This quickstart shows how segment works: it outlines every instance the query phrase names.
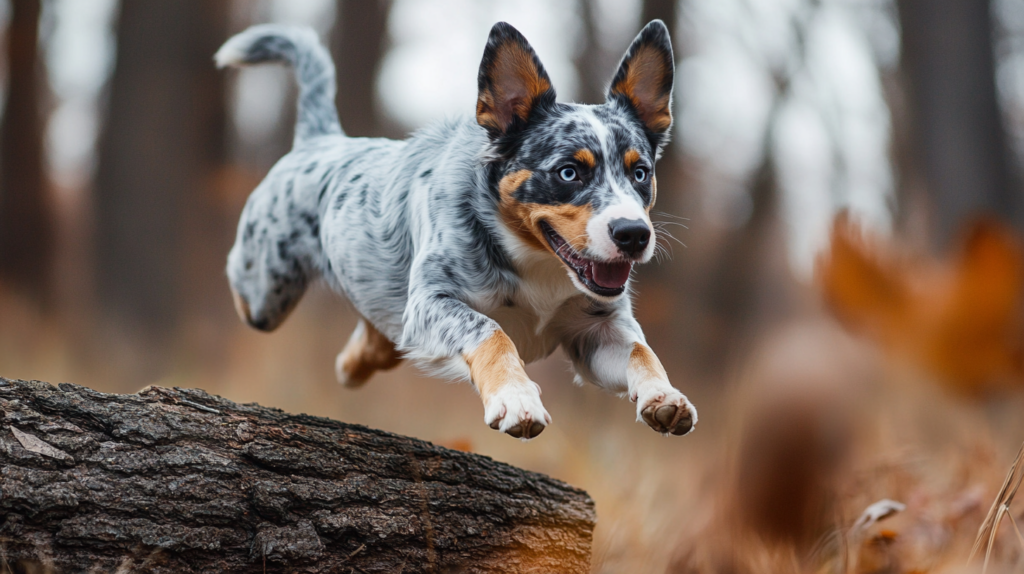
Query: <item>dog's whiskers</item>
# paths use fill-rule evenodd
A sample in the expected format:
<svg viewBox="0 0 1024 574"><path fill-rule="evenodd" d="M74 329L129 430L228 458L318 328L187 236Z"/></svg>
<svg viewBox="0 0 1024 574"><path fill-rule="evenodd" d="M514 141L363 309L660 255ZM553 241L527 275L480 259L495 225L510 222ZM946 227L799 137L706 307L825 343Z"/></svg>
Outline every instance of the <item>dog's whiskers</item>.
<svg viewBox="0 0 1024 574"><path fill-rule="evenodd" d="M664 221L652 221L652 223L655 227L660 228L664 226L670 225L674 225L679 226L685 229L689 229L688 226L678 222Z"/></svg>
<svg viewBox="0 0 1024 574"><path fill-rule="evenodd" d="M658 211L652 213L655 215L677 219L684 221L688 221L691 219L664 212Z"/></svg>
<svg viewBox="0 0 1024 574"><path fill-rule="evenodd" d="M655 226L659 232L659 240L662 236L676 242L686 249L686 244L681 241L665 229L659 226Z"/></svg>

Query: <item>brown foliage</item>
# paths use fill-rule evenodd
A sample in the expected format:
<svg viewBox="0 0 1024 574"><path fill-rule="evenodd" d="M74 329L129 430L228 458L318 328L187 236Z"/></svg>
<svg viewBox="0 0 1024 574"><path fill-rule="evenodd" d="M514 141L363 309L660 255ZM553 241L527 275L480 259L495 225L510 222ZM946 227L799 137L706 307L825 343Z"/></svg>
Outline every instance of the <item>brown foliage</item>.
<svg viewBox="0 0 1024 574"><path fill-rule="evenodd" d="M841 215L833 225L831 249L818 263L818 281L830 310L852 330L866 334L891 353L908 359L958 390L978 391L1009 382L1020 383L1022 379L1021 344L1022 340L1021 297L1024 286L1024 252L1012 232L993 220L978 220L969 227L955 256L945 260L901 255L893 244L865 236L857 225Z"/></svg>

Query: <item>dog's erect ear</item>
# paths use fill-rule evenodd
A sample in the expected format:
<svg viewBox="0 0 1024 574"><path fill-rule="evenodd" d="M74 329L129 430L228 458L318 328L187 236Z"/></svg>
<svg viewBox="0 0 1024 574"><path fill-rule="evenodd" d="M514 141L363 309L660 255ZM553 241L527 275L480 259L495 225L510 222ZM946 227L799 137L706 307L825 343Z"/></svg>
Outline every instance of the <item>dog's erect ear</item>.
<svg viewBox="0 0 1024 574"><path fill-rule="evenodd" d="M479 89L476 116L478 123L485 128L492 137L497 137L519 129L524 126L534 110L555 103L555 94L548 76L529 43L515 28L503 21L492 26L479 71L478 81Z"/></svg>
<svg viewBox="0 0 1024 574"><path fill-rule="evenodd" d="M671 98L674 80L674 57L668 29L661 20L653 20L641 31L625 54L613 79L607 95L608 101L620 101L633 108L650 133L659 136L666 133L672 125ZM665 139L657 137L656 144Z"/></svg>

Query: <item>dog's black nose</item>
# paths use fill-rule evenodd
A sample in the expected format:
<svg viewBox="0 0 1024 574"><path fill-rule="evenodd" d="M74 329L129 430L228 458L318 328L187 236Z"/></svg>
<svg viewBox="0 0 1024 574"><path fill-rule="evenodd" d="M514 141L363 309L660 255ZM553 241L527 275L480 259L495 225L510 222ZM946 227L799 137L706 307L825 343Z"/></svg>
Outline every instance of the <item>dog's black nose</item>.
<svg viewBox="0 0 1024 574"><path fill-rule="evenodd" d="M609 232L613 241L624 254L632 256L642 253L646 248L650 239L651 231L644 221L620 218L610 221L609 226Z"/></svg>

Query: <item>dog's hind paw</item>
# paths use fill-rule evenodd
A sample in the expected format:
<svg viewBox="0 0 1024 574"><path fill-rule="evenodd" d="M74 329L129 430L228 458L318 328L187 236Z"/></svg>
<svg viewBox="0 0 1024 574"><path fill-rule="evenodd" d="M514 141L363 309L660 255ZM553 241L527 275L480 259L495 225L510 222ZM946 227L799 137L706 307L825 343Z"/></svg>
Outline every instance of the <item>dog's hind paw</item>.
<svg viewBox="0 0 1024 574"><path fill-rule="evenodd" d="M346 346L338 355L335 362L335 371L338 382L349 388L357 388L365 384L376 371L392 369L400 363L402 359L393 342L388 339L364 319L360 319Z"/></svg>
<svg viewBox="0 0 1024 574"><path fill-rule="evenodd" d="M552 420L541 402L539 387L531 381L526 384L508 384L489 396L485 406L485 421L492 429L499 430L524 441L537 437Z"/></svg>
<svg viewBox="0 0 1024 574"><path fill-rule="evenodd" d="M671 391L656 394L638 402L637 411L637 421L642 420L654 430L660 433L681 436L685 435L692 431L698 420L697 411L685 396L673 388Z"/></svg>

